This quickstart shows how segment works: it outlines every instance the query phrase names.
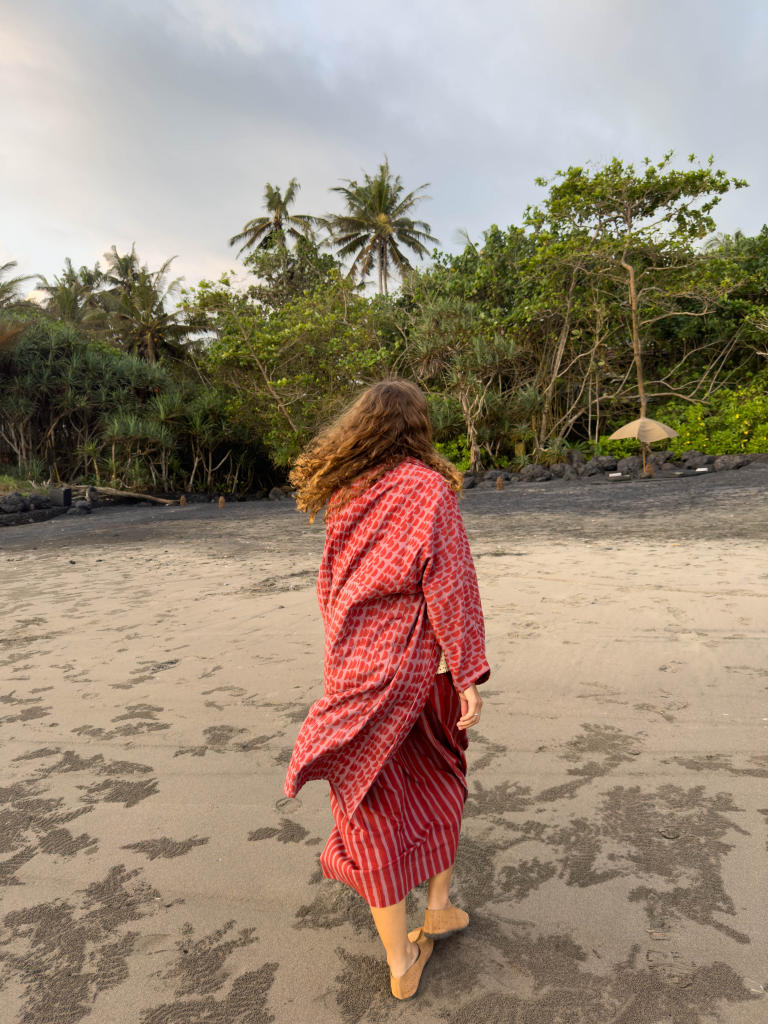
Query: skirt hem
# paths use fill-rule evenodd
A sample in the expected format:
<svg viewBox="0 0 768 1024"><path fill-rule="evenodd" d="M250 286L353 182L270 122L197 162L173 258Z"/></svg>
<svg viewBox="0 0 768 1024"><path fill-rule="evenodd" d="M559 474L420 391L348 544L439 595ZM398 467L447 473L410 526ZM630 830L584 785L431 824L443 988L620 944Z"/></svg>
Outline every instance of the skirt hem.
<svg viewBox="0 0 768 1024"><path fill-rule="evenodd" d="M432 849L427 853L418 849L405 856L394 865L388 866L387 873L390 879L396 877L403 880L394 888L394 898L388 893L386 897L378 890L376 879L381 871L355 872L358 877L342 877L345 873L341 871L334 873L321 861L321 868L325 879L338 881L352 888L373 908L392 906L402 901L410 890L452 866L455 860L456 850L453 846L444 845Z"/></svg>

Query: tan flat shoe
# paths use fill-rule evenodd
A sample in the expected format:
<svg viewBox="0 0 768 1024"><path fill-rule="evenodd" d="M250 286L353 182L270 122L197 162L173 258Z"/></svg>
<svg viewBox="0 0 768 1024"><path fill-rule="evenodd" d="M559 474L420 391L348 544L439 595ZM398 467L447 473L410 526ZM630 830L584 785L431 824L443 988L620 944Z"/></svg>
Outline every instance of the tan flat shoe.
<svg viewBox="0 0 768 1024"><path fill-rule="evenodd" d="M433 941L424 934L423 929L419 928L409 933L408 937L411 942L415 942L419 948L419 954L416 960L402 976L395 978L390 974L391 994L401 1000L406 1000L411 998L416 994L424 968L431 955L434 945Z"/></svg>
<svg viewBox="0 0 768 1024"><path fill-rule="evenodd" d="M423 931L430 939L439 939L447 937L465 929L469 923L469 915L464 911L451 905L443 910L426 910Z"/></svg>

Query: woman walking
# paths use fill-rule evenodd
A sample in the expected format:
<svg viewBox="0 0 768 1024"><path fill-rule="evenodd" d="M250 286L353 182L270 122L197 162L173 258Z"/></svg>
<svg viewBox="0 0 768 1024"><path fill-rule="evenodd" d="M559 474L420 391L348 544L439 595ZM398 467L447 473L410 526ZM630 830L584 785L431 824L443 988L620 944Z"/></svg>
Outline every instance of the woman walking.
<svg viewBox="0 0 768 1024"><path fill-rule="evenodd" d="M466 730L479 723L482 702L476 687L488 678L482 613L475 572L455 495L461 489L461 474L434 449L425 395L414 384L396 380L374 384L303 452L292 473L299 507L313 516L327 505L326 541L318 579L318 596L325 629L324 696L314 704L300 730L286 778L285 793L292 798L308 780L328 779L335 826L320 859L324 876L348 884L367 901L386 952L393 995L403 1000L415 994L435 940L465 929L469 916L450 902L449 889L466 795ZM405 894L428 879L428 902L423 927L407 932Z"/></svg>

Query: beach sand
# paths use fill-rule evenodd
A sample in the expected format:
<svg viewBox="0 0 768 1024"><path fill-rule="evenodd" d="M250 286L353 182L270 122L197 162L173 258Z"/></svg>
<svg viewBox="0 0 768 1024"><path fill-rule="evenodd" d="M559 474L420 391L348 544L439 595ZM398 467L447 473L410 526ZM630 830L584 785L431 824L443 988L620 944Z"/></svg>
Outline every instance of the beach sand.
<svg viewBox="0 0 768 1024"><path fill-rule="evenodd" d="M6 530L0 536L3 611L0 626L0 737L4 770L0 821L0 1020L47 1024L238 1024L419 1021L423 1024L695 1024L717 1021L757 1024L768 1019L768 608L767 469L755 468L712 478L614 485L540 484L467 494L462 503L485 604L491 669L481 727L470 734L470 789L456 869L454 899L473 917L468 931L437 945L416 1000L400 1005L388 993L388 973L367 909L356 893L320 878L316 860L332 825L325 784L311 783L294 802L282 797L282 779L298 726L322 685L322 632L313 591L323 524L308 525L288 503L117 510ZM420 923L425 894L419 889L408 902L412 927Z"/></svg>

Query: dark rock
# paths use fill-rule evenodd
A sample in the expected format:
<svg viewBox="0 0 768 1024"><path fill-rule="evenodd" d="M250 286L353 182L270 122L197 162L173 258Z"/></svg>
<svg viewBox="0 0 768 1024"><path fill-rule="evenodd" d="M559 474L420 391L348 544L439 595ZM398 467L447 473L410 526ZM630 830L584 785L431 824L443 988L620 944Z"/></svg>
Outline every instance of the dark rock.
<svg viewBox="0 0 768 1024"><path fill-rule="evenodd" d="M90 514L90 509L86 507L83 507L80 503L76 503L67 510L66 514L69 515L82 516Z"/></svg>
<svg viewBox="0 0 768 1024"><path fill-rule="evenodd" d="M54 506L65 507L70 507L72 502L72 495L71 488L65 487L60 488L51 488L49 491L49 495L51 502Z"/></svg>
<svg viewBox="0 0 768 1024"><path fill-rule="evenodd" d="M86 513L90 513L92 509L92 505L89 501L82 499L75 501L73 508L80 510L84 510Z"/></svg>
<svg viewBox="0 0 768 1024"><path fill-rule="evenodd" d="M282 488L278 487L274 487L269 491L268 498L270 501L274 501L287 500L288 496Z"/></svg>
<svg viewBox="0 0 768 1024"><path fill-rule="evenodd" d="M569 464L574 467L577 468L586 464L587 460L583 453L577 448L567 450L566 459Z"/></svg>
<svg viewBox="0 0 768 1024"><path fill-rule="evenodd" d="M685 471L694 471L698 469L711 466L714 462L715 456L711 455L707 455L697 450L687 450L680 455L678 460Z"/></svg>
<svg viewBox="0 0 768 1024"><path fill-rule="evenodd" d="M716 457L713 463L713 467L715 471L733 470L738 469L748 464L750 460L744 454L725 454Z"/></svg>
<svg viewBox="0 0 768 1024"><path fill-rule="evenodd" d="M4 514L0 515L0 527L13 526L46 521L66 513L70 510L59 506L54 506L46 509L32 509L27 512L12 514Z"/></svg>
<svg viewBox="0 0 768 1024"><path fill-rule="evenodd" d="M673 453L667 449L663 451L652 451L647 457L647 461L651 463L655 468L663 466L664 464L673 459Z"/></svg>
<svg viewBox="0 0 768 1024"><path fill-rule="evenodd" d="M496 490L496 482L495 478L493 479L483 479L476 483L475 488L481 490Z"/></svg>
<svg viewBox="0 0 768 1024"><path fill-rule="evenodd" d="M51 507L52 503L50 499L46 495L38 493L33 493L28 496L28 500L30 504L31 509L35 510L40 509L46 509Z"/></svg>
<svg viewBox="0 0 768 1024"><path fill-rule="evenodd" d="M466 490L474 488L477 486L478 482L475 476L471 474L464 474L463 484L463 488Z"/></svg>
<svg viewBox="0 0 768 1024"><path fill-rule="evenodd" d="M576 467L568 463L555 463L549 467L550 471L554 477L566 480L574 480L579 478L579 474Z"/></svg>
<svg viewBox="0 0 768 1024"><path fill-rule="evenodd" d="M86 495L85 493L86 500L94 506L98 504L99 500L99 494L97 489L91 485L86 488Z"/></svg>
<svg viewBox="0 0 768 1024"><path fill-rule="evenodd" d="M0 511L9 514L24 512L30 511L31 506L30 501L18 492L13 492L1 498L0 499Z"/></svg>
<svg viewBox="0 0 768 1024"><path fill-rule="evenodd" d="M580 475L587 476L593 476L599 473L604 473L616 471L617 464L617 460L610 456L598 455L589 460L584 466L579 469Z"/></svg>
<svg viewBox="0 0 768 1024"><path fill-rule="evenodd" d="M635 477L641 475L643 470L643 463L642 456L638 455L633 455L618 460L617 465L617 470L623 474Z"/></svg>
<svg viewBox="0 0 768 1024"><path fill-rule="evenodd" d="M715 460L714 456L698 453L694 455L683 456L683 465L686 470L695 470L712 466Z"/></svg>
<svg viewBox="0 0 768 1024"><path fill-rule="evenodd" d="M531 464L522 468L519 474L519 478L521 482L534 482L547 481L552 479L553 475L550 470L543 466L538 464Z"/></svg>
<svg viewBox="0 0 768 1024"><path fill-rule="evenodd" d="M502 469L490 469L483 474L483 480L490 480L494 481L500 476L504 475Z"/></svg>

